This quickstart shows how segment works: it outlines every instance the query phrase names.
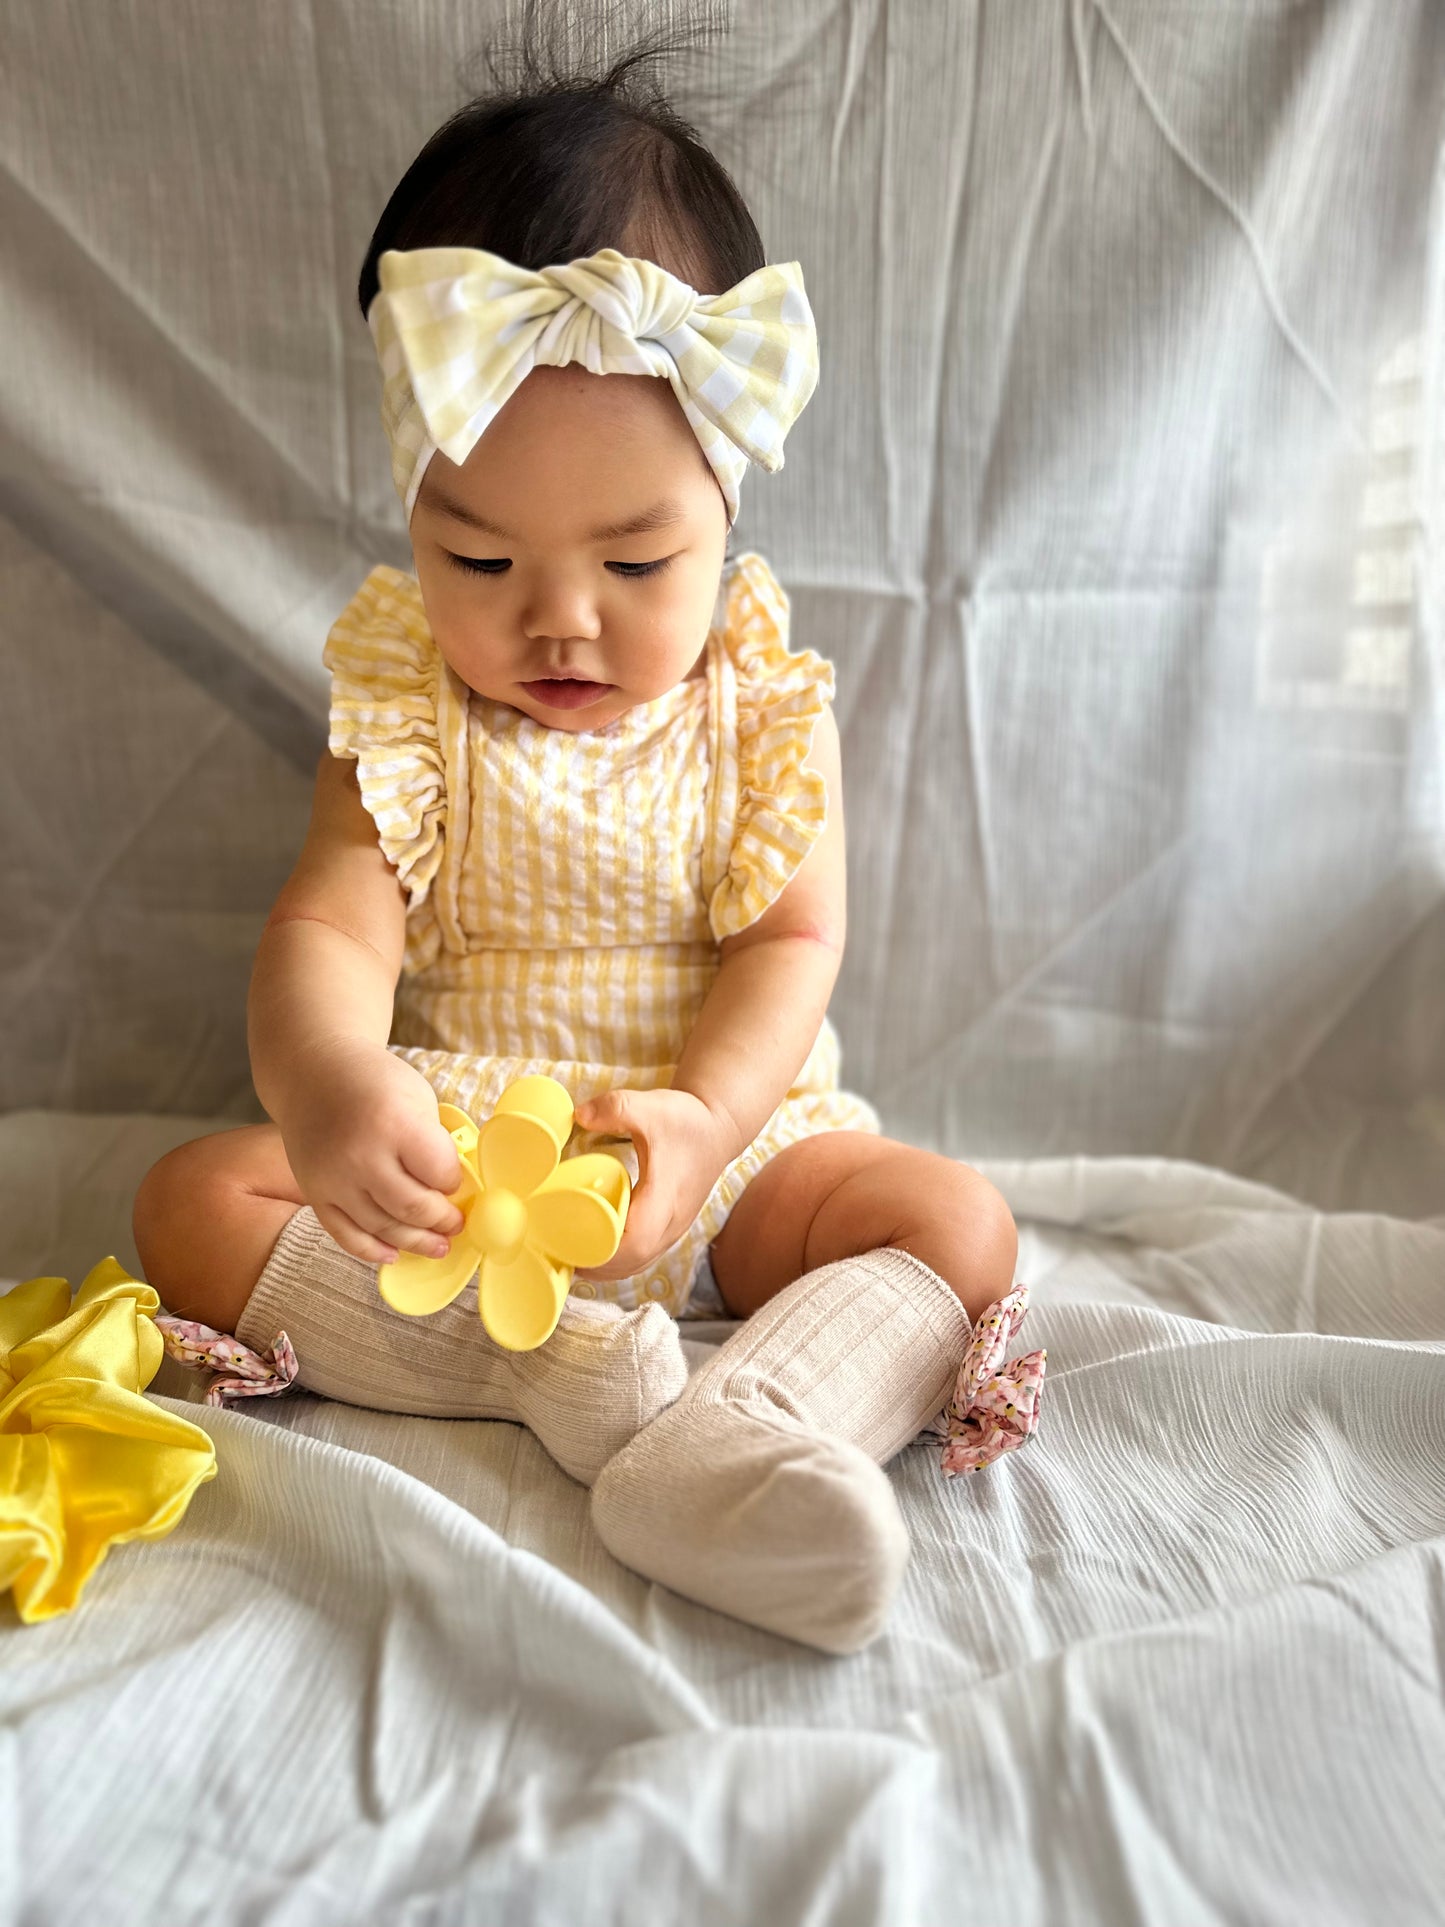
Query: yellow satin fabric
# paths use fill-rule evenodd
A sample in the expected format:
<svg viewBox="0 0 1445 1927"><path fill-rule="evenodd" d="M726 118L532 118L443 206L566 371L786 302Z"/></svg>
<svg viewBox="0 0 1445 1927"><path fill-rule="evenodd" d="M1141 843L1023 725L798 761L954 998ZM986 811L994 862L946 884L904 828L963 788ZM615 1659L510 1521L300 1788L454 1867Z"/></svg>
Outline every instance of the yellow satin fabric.
<svg viewBox="0 0 1445 1927"><path fill-rule="evenodd" d="M155 1291L108 1257L92 1268L73 1301L65 1278L35 1277L0 1298L0 1593L12 1586L19 1618L31 1624L69 1611L112 1544L163 1537L179 1522L197 1486L216 1475L215 1449L206 1432L141 1396L160 1366L164 1344L153 1320L160 1303Z"/></svg>

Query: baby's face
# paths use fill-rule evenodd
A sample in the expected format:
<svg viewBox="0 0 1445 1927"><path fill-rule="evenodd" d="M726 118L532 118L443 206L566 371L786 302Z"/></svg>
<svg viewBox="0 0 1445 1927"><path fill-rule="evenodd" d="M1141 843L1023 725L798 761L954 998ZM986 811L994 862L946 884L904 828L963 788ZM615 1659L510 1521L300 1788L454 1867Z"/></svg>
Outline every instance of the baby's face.
<svg viewBox="0 0 1445 1927"><path fill-rule="evenodd" d="M571 364L535 367L512 394L461 467L437 451L427 465L410 528L416 572L432 633L446 662L472 689L555 729L593 731L700 671L725 555L727 519L722 492L666 379L645 376L597 375ZM657 509L651 530L608 534Z"/></svg>

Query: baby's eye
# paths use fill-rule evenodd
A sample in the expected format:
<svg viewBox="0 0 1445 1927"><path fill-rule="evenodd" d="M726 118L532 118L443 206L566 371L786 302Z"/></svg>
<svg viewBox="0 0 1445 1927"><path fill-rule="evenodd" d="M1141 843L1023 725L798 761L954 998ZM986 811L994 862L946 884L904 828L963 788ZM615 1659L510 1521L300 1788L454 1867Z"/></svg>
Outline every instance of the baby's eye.
<svg viewBox="0 0 1445 1927"><path fill-rule="evenodd" d="M649 563L613 563L607 565L621 571L625 576L634 577L656 574L668 567L672 558L665 557Z"/></svg>
<svg viewBox="0 0 1445 1927"><path fill-rule="evenodd" d="M501 558L477 558L465 557L444 551L448 561L464 571L476 574L491 574L499 572L510 565L509 559Z"/></svg>

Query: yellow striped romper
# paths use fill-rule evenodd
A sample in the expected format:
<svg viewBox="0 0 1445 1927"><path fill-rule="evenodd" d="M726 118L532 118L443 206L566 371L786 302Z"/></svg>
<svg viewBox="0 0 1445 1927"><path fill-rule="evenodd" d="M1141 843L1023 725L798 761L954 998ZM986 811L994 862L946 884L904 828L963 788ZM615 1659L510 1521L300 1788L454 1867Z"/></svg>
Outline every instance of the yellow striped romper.
<svg viewBox="0 0 1445 1927"><path fill-rule="evenodd" d="M833 665L813 652L788 650L788 601L764 559L750 550L726 566L706 647L705 671L595 732L557 731L472 690L448 666L433 641L416 576L379 564L331 628L322 659L331 673L330 753L357 761L360 793L406 894L406 943L390 1048L425 1076L439 1097L483 1121L509 1081L535 1071L558 1077L577 1102L614 1087L665 1088L720 965L718 941L749 926L778 896L825 825L825 779L802 767L817 717L834 694ZM881 1129L871 1105L838 1087L839 1039L827 1018L793 1086L748 1148L725 1169L688 1233L631 1279L575 1287L632 1306L652 1298L684 1317L695 1278L707 1279L706 1250L748 1182L785 1145L828 1129ZM573 1150L609 1142L577 1130Z"/></svg>

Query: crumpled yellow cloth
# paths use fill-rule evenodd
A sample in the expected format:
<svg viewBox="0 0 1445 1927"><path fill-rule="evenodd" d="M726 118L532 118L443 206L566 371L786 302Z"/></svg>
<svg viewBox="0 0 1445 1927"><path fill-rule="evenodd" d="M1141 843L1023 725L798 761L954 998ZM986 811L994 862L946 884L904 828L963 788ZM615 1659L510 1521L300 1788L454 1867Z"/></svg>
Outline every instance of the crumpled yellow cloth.
<svg viewBox="0 0 1445 1927"><path fill-rule="evenodd" d="M163 1341L154 1321L160 1299L151 1286L130 1276L113 1256L94 1266L73 1299L65 1278L34 1277L0 1298L0 1592L11 1586L20 1618L31 1624L69 1611L112 1544L160 1537L178 1524L197 1486L216 1475L215 1446L205 1432L141 1396L162 1362Z"/></svg>

